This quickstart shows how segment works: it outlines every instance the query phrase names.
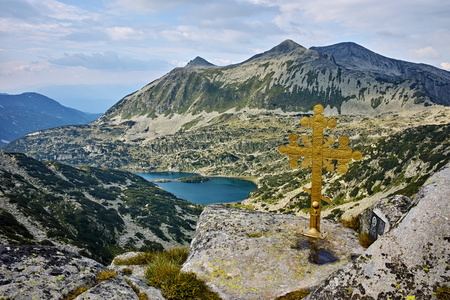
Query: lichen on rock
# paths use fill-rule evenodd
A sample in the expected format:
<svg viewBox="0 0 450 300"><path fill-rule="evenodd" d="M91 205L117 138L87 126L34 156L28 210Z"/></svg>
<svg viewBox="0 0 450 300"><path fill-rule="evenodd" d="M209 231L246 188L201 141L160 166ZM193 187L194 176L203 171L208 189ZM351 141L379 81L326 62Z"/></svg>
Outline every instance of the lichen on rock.
<svg viewBox="0 0 450 300"><path fill-rule="evenodd" d="M161 292L155 288L147 285L147 281L136 272L127 275L122 272L116 272L114 267L107 268L98 262L69 251L59 249L55 247L5 245L0 245L0 299L37 299L41 300L48 299L65 299L69 297L76 300L87 299L121 299L138 300L138 293L145 293L148 299L157 300L163 300ZM98 276L106 272L114 273L114 276ZM106 277L99 283L100 277ZM125 266L121 266L120 270Z"/></svg>
<svg viewBox="0 0 450 300"><path fill-rule="evenodd" d="M188 258L181 271L194 272L199 277L207 282L211 289L216 292L224 299L272 299L278 296L300 289L310 289L318 285L330 274L340 268L351 260L352 256L356 256L362 253L363 249L358 243L358 239L355 232L342 226L338 223L326 220L322 224L322 229L328 233L326 239L315 242L319 250L325 250L333 254L339 260L334 263L319 265L310 262L309 240L298 232L307 229L310 220L292 215L265 213L227 207L222 205L212 205L207 207L201 215Z"/></svg>
<svg viewBox="0 0 450 300"><path fill-rule="evenodd" d="M106 267L91 259L85 258L78 254L53 247L20 246L12 245L10 246L0 245L0 294L8 299L60 299L62 295L67 295L75 291L78 287L95 285L96 275Z"/></svg>

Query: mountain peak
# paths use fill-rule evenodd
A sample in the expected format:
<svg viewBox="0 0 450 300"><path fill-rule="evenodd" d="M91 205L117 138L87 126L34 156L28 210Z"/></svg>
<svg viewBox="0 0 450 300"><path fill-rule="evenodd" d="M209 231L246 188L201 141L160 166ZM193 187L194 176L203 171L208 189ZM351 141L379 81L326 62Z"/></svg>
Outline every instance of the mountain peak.
<svg viewBox="0 0 450 300"><path fill-rule="evenodd" d="M187 67L214 67L215 65L202 58L198 56L197 57L189 62L186 66Z"/></svg>
<svg viewBox="0 0 450 300"><path fill-rule="evenodd" d="M303 51L308 50L302 46L291 40L287 39L278 45L267 51L259 54L254 55L254 56L247 60L242 63L245 63L255 59L263 57L264 58L269 58L287 54L296 50L300 50Z"/></svg>
<svg viewBox="0 0 450 300"><path fill-rule="evenodd" d="M266 52L264 53L278 53L283 54L288 53L295 50L299 48L305 49L306 51L306 48L305 48L299 44L289 39L288 39Z"/></svg>
<svg viewBox="0 0 450 300"><path fill-rule="evenodd" d="M325 53L333 56L333 57L337 63L346 67L347 68L357 70L367 70L379 72L382 72L393 75L401 75L401 68L398 64L398 61L380 55L358 44L351 42L342 42L334 45L322 47L311 47L310 49Z"/></svg>

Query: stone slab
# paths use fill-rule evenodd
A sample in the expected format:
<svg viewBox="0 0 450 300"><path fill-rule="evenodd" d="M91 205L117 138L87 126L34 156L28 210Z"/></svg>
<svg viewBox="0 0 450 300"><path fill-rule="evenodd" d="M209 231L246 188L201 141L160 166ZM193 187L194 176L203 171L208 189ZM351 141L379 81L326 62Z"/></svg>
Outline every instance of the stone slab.
<svg viewBox="0 0 450 300"><path fill-rule="evenodd" d="M273 214L232 208L221 205L213 205L207 207L201 215L193 241L188 259L181 270L196 273L198 277L206 281L212 290L216 292L224 299L271 299L289 292L305 288L312 288L318 285L330 274L351 261L352 257L360 255L364 250L359 244L357 235L354 231L342 227L340 223L323 220L321 227L323 232L328 234L326 238L316 243L318 250L325 250L334 255L338 260L334 263L319 265L310 262L309 238L302 236L299 231L309 229L309 219L285 214Z"/></svg>

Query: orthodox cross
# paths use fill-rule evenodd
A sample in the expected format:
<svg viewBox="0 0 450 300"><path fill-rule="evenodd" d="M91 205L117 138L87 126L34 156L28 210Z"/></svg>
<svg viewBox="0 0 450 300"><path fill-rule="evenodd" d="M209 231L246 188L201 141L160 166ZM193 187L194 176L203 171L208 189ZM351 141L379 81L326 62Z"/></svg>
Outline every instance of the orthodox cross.
<svg viewBox="0 0 450 300"><path fill-rule="evenodd" d="M340 136L338 140L339 144L338 149L333 149L332 146L336 140L332 137L324 138L323 130L327 128L331 129L337 127L337 121L333 118L326 118L323 114L324 109L322 105L318 104L313 107L314 116L310 117L304 117L299 121L303 127L309 127L313 129L312 140L306 135L302 135L301 140L305 146L299 146L297 134L293 133L289 135L290 144L280 146L278 151L282 154L288 155L290 159L289 165L293 168L297 168L298 164L297 160L300 156L304 158L301 164L301 168L307 168L312 165L312 175L311 190L304 188L303 189L311 194L310 225L310 230L303 234L309 237L316 238L321 238L320 225L321 201L332 202L328 198L322 197L321 193L322 185L322 168L325 167L329 171L333 171L334 167L333 160L337 160L337 171L341 173L345 173L349 170L347 165L351 159L358 161L362 159L362 153L359 151L351 151L349 144L350 139L346 136Z"/></svg>

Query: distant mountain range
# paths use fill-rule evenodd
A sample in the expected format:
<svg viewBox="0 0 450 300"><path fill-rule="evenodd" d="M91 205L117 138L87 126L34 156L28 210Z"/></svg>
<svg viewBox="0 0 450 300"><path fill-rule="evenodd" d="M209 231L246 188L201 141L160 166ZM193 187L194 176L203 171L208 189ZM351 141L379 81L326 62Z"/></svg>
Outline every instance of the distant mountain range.
<svg viewBox="0 0 450 300"><path fill-rule="evenodd" d="M28 133L40 130L66 125L76 125L89 123L103 114L93 114L82 112L78 110L66 107L54 100L40 94L31 92L17 95L0 94L0 146L14 140Z"/></svg>
<svg viewBox="0 0 450 300"><path fill-rule="evenodd" d="M198 114L203 111L208 112L222 112L232 109L256 108L272 110L279 109L285 112L309 112L317 102L342 114L377 114L385 112L403 110L416 106L437 104L450 106L450 72L435 68L431 66L401 61L382 56L354 43L343 43L330 46L307 49L289 39L277 46L238 64L222 67L215 66L202 58L198 57L182 68L177 68L138 91L124 98L105 113L103 120L110 120L116 118L127 119L139 116L155 116L161 114Z"/></svg>

